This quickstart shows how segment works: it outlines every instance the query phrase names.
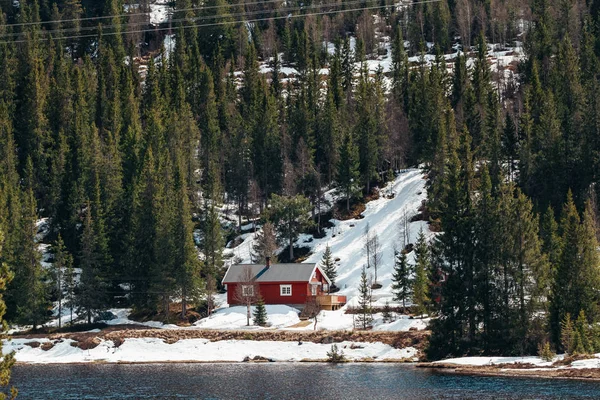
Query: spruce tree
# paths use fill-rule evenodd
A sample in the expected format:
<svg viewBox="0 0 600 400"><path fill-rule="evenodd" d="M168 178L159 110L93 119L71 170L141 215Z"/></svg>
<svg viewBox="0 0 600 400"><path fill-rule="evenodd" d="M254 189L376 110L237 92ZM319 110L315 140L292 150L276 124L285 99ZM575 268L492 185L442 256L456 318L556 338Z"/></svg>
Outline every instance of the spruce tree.
<svg viewBox="0 0 600 400"><path fill-rule="evenodd" d="M415 257L414 278L412 292L412 301L415 307L414 312L418 315L423 315L427 310L427 306L430 300L428 291L429 287L429 281L428 274L430 269L429 252L427 243L423 231L421 230L418 236L415 251Z"/></svg>
<svg viewBox="0 0 600 400"><path fill-rule="evenodd" d="M255 243L253 247L251 255L252 257L252 262L258 264L265 264L268 256L272 264L278 263L277 254L278 247L277 243L276 232L274 226L271 222L267 221L262 227L261 231L257 232L255 235Z"/></svg>
<svg viewBox="0 0 600 400"><path fill-rule="evenodd" d="M334 260L332 254L329 244L327 244L326 248L321 260L321 266L326 275L331 282L331 288L336 288L335 282L337 275L337 268Z"/></svg>
<svg viewBox="0 0 600 400"><path fill-rule="evenodd" d="M407 256L404 252L395 250L394 255L395 265L392 277L392 285L393 301L402 302L403 309L406 310L406 300L409 299L413 292L413 267L408 263Z"/></svg>
<svg viewBox="0 0 600 400"><path fill-rule="evenodd" d="M255 326L259 326L263 327L267 325L267 313L263 298L259 296L257 303L253 312L253 323Z"/></svg>
<svg viewBox="0 0 600 400"><path fill-rule="evenodd" d="M62 328L62 314L64 302L64 292L67 292L67 298L69 294L69 285L65 285L65 281L73 278L67 278L68 274L72 272L73 259L66 249L60 234L54 246L54 261L52 267L54 273L53 276L57 293L58 303L58 327Z"/></svg>
<svg viewBox="0 0 600 400"><path fill-rule="evenodd" d="M101 263L96 234L92 217L91 203L87 202L86 206L85 217L82 228L80 252L78 259L78 265L81 270L80 281L77 290L76 300L77 308L86 319L88 324L92 323L92 316L105 305L106 287L100 274L100 265Z"/></svg>
<svg viewBox="0 0 600 400"><path fill-rule="evenodd" d="M339 187L339 191L343 194L346 199L346 209L348 213L350 210L350 199L359 192L358 182L359 170L358 149L353 139L351 132L347 131L342 140L342 144L340 150L340 155L338 164L336 181Z"/></svg>
<svg viewBox="0 0 600 400"><path fill-rule="evenodd" d="M0 321L3 333L6 329L6 322L3 318L6 311L6 306L1 295L6 291L7 285L11 282L13 275L9 268L9 266L4 263L5 256L2 252L5 238L3 233L0 229ZM0 387L5 387L9 385L11 373L11 367L15 364L14 353L7 353L9 354L4 354L0 363ZM16 398L17 390L12 386L10 390L12 399ZM8 396L3 393L0 393L0 399L5 400ZM0 341L0 351L2 351L2 344Z"/></svg>
<svg viewBox="0 0 600 400"><path fill-rule="evenodd" d="M371 328L373 319L372 317L371 296L371 289L367 279L366 269L364 265L361 274L360 283L358 289L359 293L357 313L356 316L358 327L365 330Z"/></svg>
<svg viewBox="0 0 600 400"><path fill-rule="evenodd" d="M275 224L278 238L281 243L286 243L289 247L289 258L291 262L294 258L293 245L301 232L312 224L310 217L310 205L308 200L303 196L299 195L291 197L279 196L275 194L271 197L271 207L268 213L270 219Z"/></svg>

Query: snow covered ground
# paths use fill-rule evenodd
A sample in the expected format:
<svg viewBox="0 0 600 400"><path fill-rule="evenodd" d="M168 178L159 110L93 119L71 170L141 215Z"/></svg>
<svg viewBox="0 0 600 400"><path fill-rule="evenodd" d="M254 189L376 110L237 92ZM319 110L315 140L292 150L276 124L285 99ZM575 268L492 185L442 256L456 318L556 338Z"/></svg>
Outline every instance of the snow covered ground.
<svg viewBox="0 0 600 400"><path fill-rule="evenodd" d="M301 344L295 342L231 340L212 342L206 339L184 339L172 344L165 343L162 339L152 338L131 338L126 340L117 348L112 341L101 341L95 349L85 350L72 346L73 341L69 339L52 342L54 347L48 350L27 345L32 339L14 339L4 343L4 354L14 351L17 362L41 364L50 363L124 362L222 362L226 361L237 362L243 361L247 357L261 356L276 361L319 361L327 358L327 352L331 350L331 345L306 342ZM397 349L383 343L364 343L342 342L337 344L348 360L372 359L381 361L411 359L416 358L417 350L413 348ZM38 339L39 344L51 342L49 339Z"/></svg>
<svg viewBox="0 0 600 400"><path fill-rule="evenodd" d="M392 305L400 305L393 302L391 287L394 264L394 245L399 251L402 247L402 237L405 232L402 222L405 212L409 219L418 213L418 209L426 198L425 180L421 169L408 169L403 172L392 182L380 190L381 197L366 204L366 209L363 213L364 218L341 221L333 219L334 228L328 229L324 238L316 239L309 235L301 235L295 246L310 247L311 253L305 262L319 263L327 245L331 247L333 257L341 259L337 262L338 277L335 284L341 288L339 294L348 296L348 303L352 305L356 296L363 265L368 264L364 250L364 234L367 224L371 235L378 235L381 248L381 261L377 273L379 282L384 287L373 291L373 306L383 306L387 300ZM242 236L243 242L230 252L243 263L252 263L250 253L254 242L255 234L249 233ZM424 220L409 223L409 232L410 242L414 243L421 228L429 239L433 236ZM384 195L394 192L394 197L390 200ZM371 276L375 275L372 268L366 271ZM409 256L409 261L414 261L412 252Z"/></svg>
<svg viewBox="0 0 600 400"><path fill-rule="evenodd" d="M459 366L485 366L511 364L531 364L540 367L550 367L554 361L564 358L564 356L556 356L554 360L550 362L544 360L536 356L514 357L466 357L441 360L433 363L452 364Z"/></svg>

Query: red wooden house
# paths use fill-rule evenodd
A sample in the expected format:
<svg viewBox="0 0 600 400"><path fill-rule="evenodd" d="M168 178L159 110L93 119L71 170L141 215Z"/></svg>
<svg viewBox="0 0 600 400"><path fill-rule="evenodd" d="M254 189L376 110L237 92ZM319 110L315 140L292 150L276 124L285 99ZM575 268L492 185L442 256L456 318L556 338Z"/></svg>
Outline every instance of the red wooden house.
<svg viewBox="0 0 600 400"><path fill-rule="evenodd" d="M227 290L228 305L236 305L245 304L244 296L256 298L261 296L265 304L275 304L302 307L309 301L315 299L324 309L336 309L345 304L346 300L345 296L328 295L331 282L318 264L301 263L271 264L268 259L265 265L257 264L235 264L230 266L222 281Z"/></svg>

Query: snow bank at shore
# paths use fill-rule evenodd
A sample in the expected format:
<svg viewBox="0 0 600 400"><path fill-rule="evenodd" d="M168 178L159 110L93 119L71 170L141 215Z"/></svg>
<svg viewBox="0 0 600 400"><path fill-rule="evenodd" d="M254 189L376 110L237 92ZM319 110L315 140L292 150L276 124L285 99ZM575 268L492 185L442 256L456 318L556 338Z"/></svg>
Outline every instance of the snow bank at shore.
<svg viewBox="0 0 600 400"><path fill-rule="evenodd" d="M277 361L320 361L327 358L327 352L331 350L331 344L319 344L308 342L259 341L238 340L212 341L206 339L186 339L169 344L158 338L128 338L118 347L111 341L101 341L97 347L85 351L72 345L73 340L69 339L54 341L47 339L34 340L41 345L31 346L32 339L15 339L4 342L4 354L14 351L17 362L36 364L62 363L113 362L132 362L136 363L155 362L242 362L247 356L251 359L258 356ZM411 359L416 359L417 350L412 347L397 349L382 343L364 343L342 342L336 344L348 360L355 361L370 359L377 361ZM47 350L41 349L51 344L54 346Z"/></svg>
<svg viewBox="0 0 600 400"><path fill-rule="evenodd" d="M465 357L442 360L434 362L433 364L453 364L459 366L487 366L507 364L529 364L541 367L550 367L553 362L563 358L565 356L558 356L552 361L548 362L536 356L512 357L485 357L481 356L479 357Z"/></svg>

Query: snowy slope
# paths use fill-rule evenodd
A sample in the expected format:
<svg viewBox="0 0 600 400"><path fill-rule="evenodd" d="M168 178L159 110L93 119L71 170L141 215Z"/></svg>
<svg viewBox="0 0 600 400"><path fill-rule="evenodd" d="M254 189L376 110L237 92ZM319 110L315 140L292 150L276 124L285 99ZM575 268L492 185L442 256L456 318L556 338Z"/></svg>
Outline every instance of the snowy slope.
<svg viewBox="0 0 600 400"><path fill-rule="evenodd" d="M382 254L381 265L378 269L378 282L384 286L373 292L375 305L384 305L386 300L392 304L391 283L394 264L393 256L394 246L402 247L402 235L404 231L401 223L405 212L411 217L418 213L418 208L426 198L425 181L421 169L410 169L403 172L391 183L381 190L382 195L379 199L367 203L362 219L353 219L344 221L332 220L334 227L327 230L325 238L314 239L309 235L301 235L296 245L311 248L311 254L304 262L311 263L319 263L327 245L331 247L334 258L339 258L336 285L341 288L339 294L348 296L350 305L357 292L362 268L367 262L364 250L364 228L369 225L371 235L378 234ZM254 243L254 233L243 235L244 241L232 251L243 263L251 263L250 252ZM432 236L425 221L417 221L409 224L410 242L415 241L421 228L428 238ZM396 193L393 199L388 199L383 195L390 192ZM372 276L375 272L370 268L367 273ZM412 253L408 260L412 261Z"/></svg>

